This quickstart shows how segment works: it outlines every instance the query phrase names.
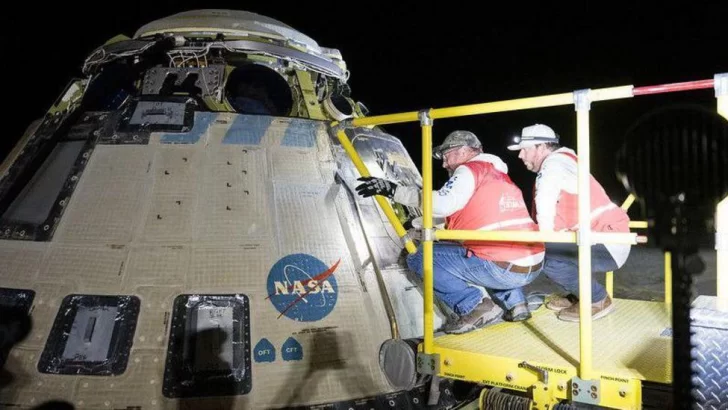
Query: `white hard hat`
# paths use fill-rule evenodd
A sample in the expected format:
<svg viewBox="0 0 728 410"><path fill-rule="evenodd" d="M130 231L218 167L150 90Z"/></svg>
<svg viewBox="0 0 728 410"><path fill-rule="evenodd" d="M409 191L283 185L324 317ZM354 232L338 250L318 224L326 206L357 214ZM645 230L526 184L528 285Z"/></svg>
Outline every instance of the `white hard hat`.
<svg viewBox="0 0 728 410"><path fill-rule="evenodd" d="M508 149L514 151L528 147L546 143L559 143L559 136L555 133L553 129L548 126L541 124L535 124L523 128L521 135L514 138L514 144L508 146Z"/></svg>

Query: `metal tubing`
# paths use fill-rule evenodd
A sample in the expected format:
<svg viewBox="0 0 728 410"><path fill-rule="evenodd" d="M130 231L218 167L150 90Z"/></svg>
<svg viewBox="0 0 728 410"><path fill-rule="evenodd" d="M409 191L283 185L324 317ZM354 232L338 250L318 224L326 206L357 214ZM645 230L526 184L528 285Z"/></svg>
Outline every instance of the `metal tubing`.
<svg viewBox="0 0 728 410"><path fill-rule="evenodd" d="M399 113L375 116L352 119L352 126L364 126L379 125L412 122L417 121L419 112L416 111L412 112Z"/></svg>
<svg viewBox="0 0 728 410"><path fill-rule="evenodd" d="M606 291L611 299L612 297L613 299L613 284L614 280L613 271L607 271L605 275L605 285Z"/></svg>
<svg viewBox="0 0 728 410"><path fill-rule="evenodd" d="M567 105L573 102L572 93L564 93L537 97L533 97L501 101L442 108L432 110L432 118L436 119L492 113L528 109Z"/></svg>
<svg viewBox="0 0 728 410"><path fill-rule="evenodd" d="M432 354L434 345L434 309L433 286L433 241L431 235L423 235L422 247L423 249L423 275L424 297L424 354ZM432 218L433 214L432 205L432 127L429 117L427 121L422 120L422 168L423 184L422 188L423 206L423 232L429 232L432 228ZM423 113L425 117L428 114Z"/></svg>
<svg viewBox="0 0 728 410"><path fill-rule="evenodd" d="M342 146L351 159L361 176L370 176L370 173L361 159L342 128L337 131L337 136ZM401 238L405 236L407 232L406 231L397 217L387 199L384 197L378 195L374 198L383 211L394 228L398 236ZM405 247L410 254L416 252L416 247L410 238L405 243Z"/></svg>
<svg viewBox="0 0 728 410"><path fill-rule="evenodd" d="M636 198L634 195L630 193L621 206L621 210L622 209L626 211L629 209L634 202Z"/></svg>
<svg viewBox="0 0 728 410"><path fill-rule="evenodd" d="M672 304L672 258L671 252L667 251L664 254L664 301L666 305L671 306Z"/></svg>
<svg viewBox="0 0 728 410"><path fill-rule="evenodd" d="M577 150L579 160L577 165L578 199L578 218L579 222L578 241L579 293L580 302L579 307L580 324L579 328L580 350L580 357L579 378L586 380L592 379L592 312L591 303L592 299L591 284L592 279L591 268L591 255L590 202L590 167L589 124L589 90L583 90L574 92L574 97L577 116Z"/></svg>
<svg viewBox="0 0 728 410"><path fill-rule="evenodd" d="M572 103L572 93L567 93L550 95L459 106L435 109L431 110L431 118L435 119L528 109L567 105ZM626 98L637 96L702 89L714 88L715 80L703 80L641 87L621 86L590 90L591 101L602 101ZM365 126L391 124L418 121L418 111L359 118L352 120L352 126ZM727 97L719 98L719 113L728 119L728 102L724 102Z"/></svg>
<svg viewBox="0 0 728 410"><path fill-rule="evenodd" d="M430 119L438 119L491 113L568 105L573 103L573 93L563 93L543 96L491 102L435 109L430 110ZM419 117L419 112L407 112L401 113L352 119L352 126L365 126L391 124L417 121ZM591 90L591 101L602 101L626 98L632 97L632 86L620 86Z"/></svg>
<svg viewBox="0 0 728 410"><path fill-rule="evenodd" d="M472 240L495 241L524 242L576 243L577 234L574 232L549 232L527 231L480 231L458 230L437 230L435 234L436 240ZM591 237L592 243L606 243L637 244L637 234L633 233L607 233L593 232Z"/></svg>
<svg viewBox="0 0 728 410"><path fill-rule="evenodd" d="M704 80L656 85L652 86L634 87L633 92L634 96L657 94L673 92L687 91L692 90L714 88L714 79Z"/></svg>

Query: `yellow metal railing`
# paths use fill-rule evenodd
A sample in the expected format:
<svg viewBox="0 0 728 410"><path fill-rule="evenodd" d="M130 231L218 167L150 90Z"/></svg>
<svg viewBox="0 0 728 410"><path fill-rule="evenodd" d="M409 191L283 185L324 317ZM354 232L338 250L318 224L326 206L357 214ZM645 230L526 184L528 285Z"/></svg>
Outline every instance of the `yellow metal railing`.
<svg viewBox="0 0 728 410"><path fill-rule="evenodd" d="M576 243L579 249L579 290L581 300L591 300L591 245L598 243L637 243L636 234L593 233L590 229L590 206L589 111L592 102L633 97L633 85L591 90L581 90L576 92L452 107L352 119L348 124L353 127L379 125L419 121L422 127L423 223L422 245L424 293L424 353L428 355L434 351L433 276L433 240L438 239L534 242L538 241ZM552 232L491 231L493 232L433 230L432 223L432 121L436 119L566 105L575 104L577 122L578 188L578 211L580 228L578 232ZM583 379L592 379L592 327L591 304L580 304L580 353L579 376ZM339 129L337 133L339 140L362 176L370 175L343 130ZM400 237L405 237L406 233L387 200L377 195L377 201ZM721 279L726 258L724 245L718 259L718 271L719 297L728 298L728 281ZM715 84L719 110L725 116L726 96L724 92L718 93L718 80ZM410 254L417 251L411 240L406 239L405 246ZM637 221L629 227L646 227L646 222Z"/></svg>
<svg viewBox="0 0 728 410"><path fill-rule="evenodd" d="M591 255L592 237L590 217L591 210L590 205L590 186L589 115L591 100L589 90L574 92L575 107L577 114L577 154L579 158L577 169L578 216L579 226L577 242L578 250L578 265L579 297L581 301L592 301L591 282ZM592 379L592 324L591 303L579 303L580 321L579 337L580 341L580 365L579 378L587 380Z"/></svg>
<svg viewBox="0 0 728 410"><path fill-rule="evenodd" d="M432 224L432 119L444 118L575 104L577 108L577 119L578 155L583 158L578 162L579 182L579 214L580 226L588 227L576 233L566 233L556 241L577 243L579 251L580 294L586 300L591 300L590 280L591 276L591 243L618 242L636 243L636 234L592 234L589 228L589 134L589 106L592 101L608 100L632 97L632 86L617 87L495 102L429 110L425 112L412 112L353 119L349 124L355 127L417 121L421 121L423 144L422 150L423 200L423 239L422 244L424 295L424 354L432 354L434 337L432 245L434 239L457 239L504 240L533 242L545 240L551 234L538 232L517 232L439 231L433 235ZM587 379L591 377L591 304L585 304L580 311L580 377ZM337 132L339 140L362 176L369 176L368 171L342 129ZM400 237L407 234L385 198L377 196L377 200ZM411 254L414 250L414 246L408 239L406 247ZM562 233L554 233L555 238L559 237Z"/></svg>
<svg viewBox="0 0 728 410"><path fill-rule="evenodd" d="M422 242L423 256L423 278L424 286L426 290L424 296L424 311L423 315L424 321L424 334L432 336L424 338L424 352L432 352L433 348L434 328L434 311L433 306L434 302L433 285L434 281L433 262L433 239L430 235L433 227L432 221L433 217L432 202L432 121L427 111L420 112L420 120L422 131L423 200L422 198L423 210L423 231L425 235ZM429 172L423 172L426 168Z"/></svg>

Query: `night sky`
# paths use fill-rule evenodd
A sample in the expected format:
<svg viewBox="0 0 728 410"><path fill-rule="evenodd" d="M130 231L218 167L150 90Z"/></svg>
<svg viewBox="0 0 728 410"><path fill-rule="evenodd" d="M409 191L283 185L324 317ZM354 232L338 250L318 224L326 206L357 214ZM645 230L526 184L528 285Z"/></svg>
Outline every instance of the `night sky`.
<svg viewBox="0 0 728 410"><path fill-rule="evenodd" d="M22 2L4 16L4 68L6 89L0 157L4 157L32 120L42 116L73 76L79 76L83 60L91 51L118 33L130 36L144 23L182 11L206 8L242 9L275 18L313 38L321 46L339 49L348 65L353 98L366 104L372 115L460 105L631 84L638 86L707 79L717 73L728 72L728 3L691 1L688 6L621 6L609 1L598 7L585 2L533 6L525 2L473 2L467 7L454 2L432 2L453 6L430 8L423 2L392 6L398 2L296 2L294 8L285 7L290 2L151 2L96 2L84 5L52 4L41 6L36 2ZM697 102L712 108L716 105L712 89L592 104L592 169L617 204L628 195L615 178L614 161L626 131L638 118L655 108L681 101ZM451 130L466 129L475 132L483 142L486 151L500 156L510 165L512 177L529 198L533 178L514 154L504 149L509 139L523 127L538 122L552 126L562 136L562 143L575 149L576 120L573 106L440 120L434 126L434 142L439 143ZM419 128L414 124L384 127L403 141L419 168L421 162ZM447 176L442 169L435 170L435 184L442 184Z"/></svg>

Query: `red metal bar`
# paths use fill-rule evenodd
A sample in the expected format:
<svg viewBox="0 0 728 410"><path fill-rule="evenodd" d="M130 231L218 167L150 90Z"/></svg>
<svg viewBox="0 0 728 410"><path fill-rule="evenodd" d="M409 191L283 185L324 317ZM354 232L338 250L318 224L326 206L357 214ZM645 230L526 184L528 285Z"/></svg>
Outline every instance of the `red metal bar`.
<svg viewBox="0 0 728 410"><path fill-rule="evenodd" d="M714 79L704 80L667 84L653 86L635 87L633 90L633 96L665 93L702 89L714 88Z"/></svg>

